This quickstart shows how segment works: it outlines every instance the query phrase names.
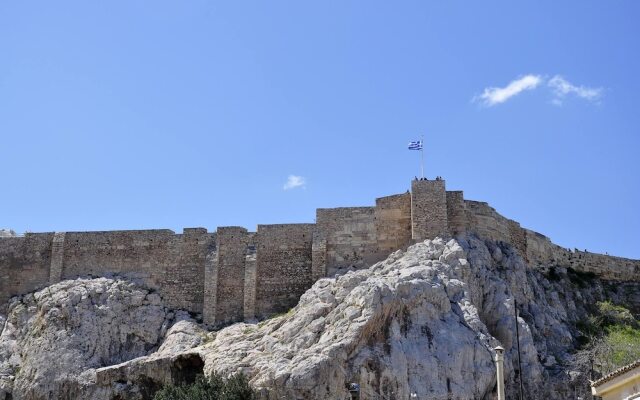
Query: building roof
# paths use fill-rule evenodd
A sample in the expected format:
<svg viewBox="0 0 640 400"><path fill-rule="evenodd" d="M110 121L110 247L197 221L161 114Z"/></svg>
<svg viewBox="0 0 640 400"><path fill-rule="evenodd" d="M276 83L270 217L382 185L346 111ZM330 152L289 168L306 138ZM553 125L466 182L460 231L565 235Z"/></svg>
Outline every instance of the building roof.
<svg viewBox="0 0 640 400"><path fill-rule="evenodd" d="M593 382L591 382L591 386L594 387L599 386L623 374L636 368L640 367L640 359L639 359L632 363L619 368L597 380Z"/></svg>

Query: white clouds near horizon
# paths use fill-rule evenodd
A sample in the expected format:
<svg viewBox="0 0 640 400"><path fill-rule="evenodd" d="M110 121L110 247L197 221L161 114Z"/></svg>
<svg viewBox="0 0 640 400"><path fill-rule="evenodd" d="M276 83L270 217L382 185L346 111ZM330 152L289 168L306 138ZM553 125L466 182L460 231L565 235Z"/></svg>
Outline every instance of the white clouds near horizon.
<svg viewBox="0 0 640 400"><path fill-rule="evenodd" d="M306 184L306 178L305 178L301 176L293 175L289 175L286 182L283 187L283 190L288 190L300 187L304 188Z"/></svg>
<svg viewBox="0 0 640 400"><path fill-rule="evenodd" d="M487 106L493 106L502 103L524 91L535 89L542 81L542 76L529 74L512 81L506 86L501 88L497 87L491 87L485 88L482 94L474 98L474 100L478 100Z"/></svg>

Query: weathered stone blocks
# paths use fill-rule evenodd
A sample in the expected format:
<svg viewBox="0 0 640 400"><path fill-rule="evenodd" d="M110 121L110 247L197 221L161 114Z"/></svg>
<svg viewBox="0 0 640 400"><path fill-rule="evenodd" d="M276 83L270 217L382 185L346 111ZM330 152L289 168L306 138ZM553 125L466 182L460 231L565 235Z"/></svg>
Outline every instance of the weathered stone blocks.
<svg viewBox="0 0 640 400"><path fill-rule="evenodd" d="M255 316L264 317L274 313L284 312L293 307L304 292L312 286L312 245L314 224L283 224L279 225L258 225L257 236L257 253L255 297Z"/></svg>
<svg viewBox="0 0 640 400"><path fill-rule="evenodd" d="M249 235L246 229L241 227L222 227L217 229L217 272L215 275L215 283L217 287L216 296L215 324L219 324L242 320L244 317L244 291L245 263L247 248L249 241Z"/></svg>
<svg viewBox="0 0 640 400"><path fill-rule="evenodd" d="M122 275L140 282L159 293L170 307L202 314L204 322L213 327L245 319L261 318L284 311L294 306L302 294L317 280L346 268L364 268L417 241L472 231L484 240L510 243L531 267L555 265L596 273L606 279L623 280L640 280L640 261L564 249L554 244L546 236L521 228L518 223L499 214L486 203L465 200L461 191L445 191L445 181L413 180L411 192L378 198L374 206L318 209L315 224L259 225L255 234L241 227L220 227L214 234L203 228L185 228L181 235L169 230L149 230L90 232L65 232L28 234L23 237L0 237L0 312L11 296L27 293L62 280L86 276Z"/></svg>
<svg viewBox="0 0 640 400"><path fill-rule="evenodd" d="M446 235L449 233L447 217L447 200L444 180L413 180L411 187L411 207L412 229L412 238L416 241L420 241Z"/></svg>

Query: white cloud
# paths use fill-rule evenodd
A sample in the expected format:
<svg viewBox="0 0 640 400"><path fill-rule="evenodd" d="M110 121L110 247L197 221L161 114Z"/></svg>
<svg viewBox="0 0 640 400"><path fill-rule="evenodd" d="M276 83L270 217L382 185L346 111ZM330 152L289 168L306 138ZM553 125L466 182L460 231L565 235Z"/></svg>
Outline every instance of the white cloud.
<svg viewBox="0 0 640 400"><path fill-rule="evenodd" d="M579 97L591 101L597 101L600 97L602 93L602 88L592 88L584 86L575 86L558 74L548 81L548 85L552 90L555 96L552 102L555 105L561 105L564 97L570 94L574 94Z"/></svg>
<svg viewBox="0 0 640 400"><path fill-rule="evenodd" d="M306 184L306 178L299 176L293 175L289 175L286 182L283 187L284 190L288 190L300 187L304 188Z"/></svg>
<svg viewBox="0 0 640 400"><path fill-rule="evenodd" d="M493 87L485 88L482 94L474 98L475 101L480 101L487 106L493 106L504 102L512 97L517 95L523 91L535 89L542 81L542 76L529 74L512 81L506 86L501 88Z"/></svg>

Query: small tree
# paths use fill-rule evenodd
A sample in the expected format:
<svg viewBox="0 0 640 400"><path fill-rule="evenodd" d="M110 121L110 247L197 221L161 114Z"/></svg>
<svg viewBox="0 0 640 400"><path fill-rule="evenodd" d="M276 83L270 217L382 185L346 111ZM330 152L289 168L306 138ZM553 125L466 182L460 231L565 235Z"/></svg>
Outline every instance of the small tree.
<svg viewBox="0 0 640 400"><path fill-rule="evenodd" d="M254 400L256 396L255 392L250 386L246 377L242 374L238 374L233 376L228 379L224 379L219 375L214 373L211 377L206 378L200 374L194 383L186 385L175 386L171 385L166 386L156 393L153 400Z"/></svg>
<svg viewBox="0 0 640 400"><path fill-rule="evenodd" d="M629 310L622 306L606 301L597 303L597 313L590 316L579 324L579 328L587 339L586 344L581 350L576 353L575 366L587 375L591 375L591 367L597 375L604 375L620 367L630 363L640 358L640 324Z"/></svg>

